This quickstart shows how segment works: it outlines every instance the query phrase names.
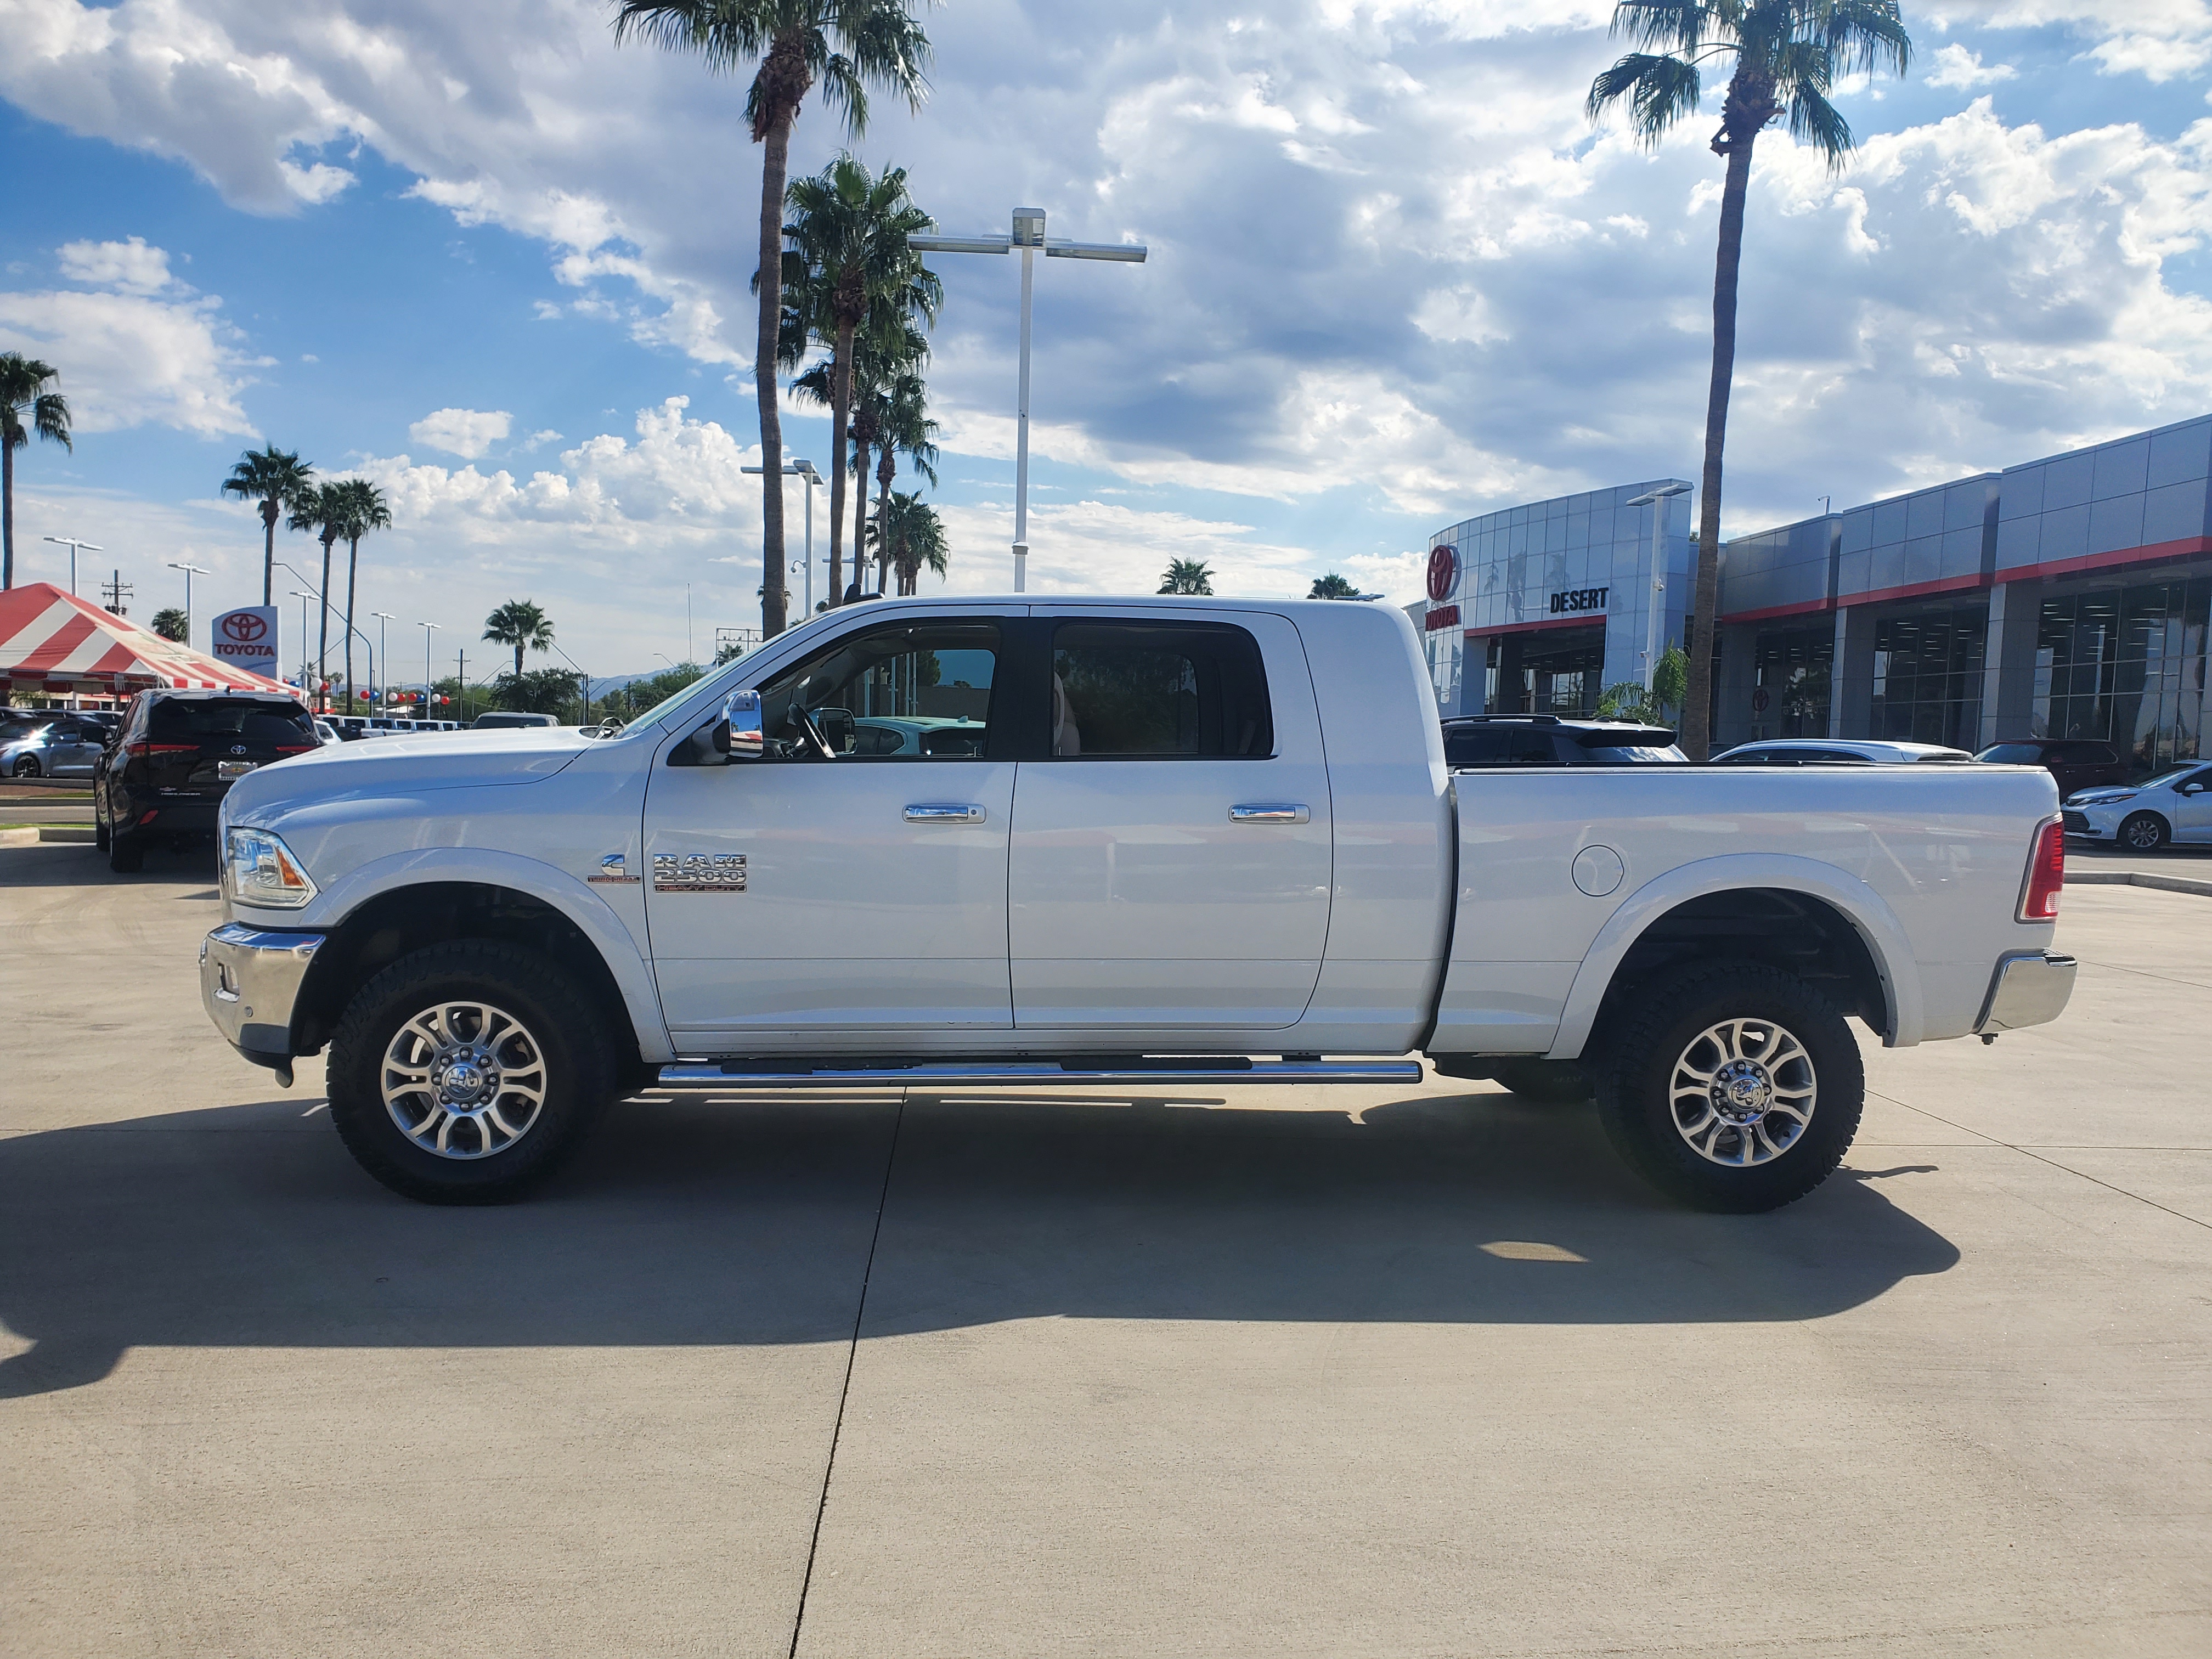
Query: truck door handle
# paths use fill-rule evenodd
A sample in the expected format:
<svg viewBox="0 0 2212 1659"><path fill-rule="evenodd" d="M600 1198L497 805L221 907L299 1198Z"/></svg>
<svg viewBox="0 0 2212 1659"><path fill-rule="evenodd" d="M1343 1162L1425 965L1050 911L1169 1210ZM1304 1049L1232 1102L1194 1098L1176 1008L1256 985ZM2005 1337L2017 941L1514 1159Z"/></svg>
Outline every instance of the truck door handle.
<svg viewBox="0 0 2212 1659"><path fill-rule="evenodd" d="M1282 803L1261 803L1231 805L1228 813L1230 821L1237 823L1284 824L1304 824L1310 821L1310 811L1305 805Z"/></svg>
<svg viewBox="0 0 2212 1659"><path fill-rule="evenodd" d="M908 823L981 823L986 820L986 809L979 805L948 804L911 804L903 808L903 819Z"/></svg>

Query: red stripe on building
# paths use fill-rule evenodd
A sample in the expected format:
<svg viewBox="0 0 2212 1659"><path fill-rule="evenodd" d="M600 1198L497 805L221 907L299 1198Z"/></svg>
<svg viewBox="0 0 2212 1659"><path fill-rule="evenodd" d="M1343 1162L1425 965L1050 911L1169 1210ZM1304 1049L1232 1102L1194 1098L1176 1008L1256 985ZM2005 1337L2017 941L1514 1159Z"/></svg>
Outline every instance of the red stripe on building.
<svg viewBox="0 0 2212 1659"><path fill-rule="evenodd" d="M1464 631L1467 637L1474 637L1568 628L1604 625L1606 612L1594 611L1575 616L1527 621L1506 624L1469 628Z"/></svg>

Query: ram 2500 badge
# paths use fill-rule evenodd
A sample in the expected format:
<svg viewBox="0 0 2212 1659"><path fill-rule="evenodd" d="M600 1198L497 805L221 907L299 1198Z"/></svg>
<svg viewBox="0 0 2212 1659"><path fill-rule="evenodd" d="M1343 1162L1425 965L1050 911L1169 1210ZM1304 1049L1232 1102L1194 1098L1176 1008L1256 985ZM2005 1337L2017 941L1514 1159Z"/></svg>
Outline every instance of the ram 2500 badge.
<svg viewBox="0 0 2212 1659"><path fill-rule="evenodd" d="M639 1090L1026 1081L1415 1080L1422 1053L1444 1075L1498 1078L1527 1096L1595 1098L1610 1137L1630 1164L1678 1200L1717 1211L1771 1209L1817 1186L1850 1146L1863 1094L1854 1020L1894 1048L2046 1022L2066 1004L2075 965L2051 950L2063 855L2050 775L2028 768L1760 769L1656 765L1449 773L1419 643L1395 609L1343 604L1012 599L879 603L827 612L694 685L612 738L522 729L330 748L241 778L224 803L223 918L200 957L204 1006L238 1053L289 1080L294 1059L325 1050L331 1120L362 1165L395 1191L432 1202L501 1201L544 1179L609 1104Z"/></svg>

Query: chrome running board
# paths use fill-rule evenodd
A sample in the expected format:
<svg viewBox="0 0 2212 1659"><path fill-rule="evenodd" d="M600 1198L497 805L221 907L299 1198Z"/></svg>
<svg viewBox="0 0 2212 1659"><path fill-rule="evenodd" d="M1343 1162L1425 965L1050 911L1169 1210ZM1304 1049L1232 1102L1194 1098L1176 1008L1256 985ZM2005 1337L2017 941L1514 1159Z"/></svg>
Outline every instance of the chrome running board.
<svg viewBox="0 0 2212 1659"><path fill-rule="evenodd" d="M1146 1058L1120 1061L1014 1062L808 1066L788 1070L767 1070L748 1063L681 1063L662 1066L655 1089L671 1091L725 1092L754 1089L913 1087L935 1089L1072 1083L1091 1085L1350 1084L1408 1085L1420 1082L1424 1069L1419 1060L1260 1060L1212 1058Z"/></svg>

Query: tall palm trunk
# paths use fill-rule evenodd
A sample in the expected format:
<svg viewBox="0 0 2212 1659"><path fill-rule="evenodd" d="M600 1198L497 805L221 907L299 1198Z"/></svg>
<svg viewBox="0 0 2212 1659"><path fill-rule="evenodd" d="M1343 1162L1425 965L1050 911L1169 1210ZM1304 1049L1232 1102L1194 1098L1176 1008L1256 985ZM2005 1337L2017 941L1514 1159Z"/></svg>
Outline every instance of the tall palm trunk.
<svg viewBox="0 0 2212 1659"><path fill-rule="evenodd" d="M853 443L853 453L850 463L854 481L854 532L853 548L854 582L865 588L864 574L866 539L865 529L868 502L866 485L870 442L864 437L855 435Z"/></svg>
<svg viewBox="0 0 2212 1659"><path fill-rule="evenodd" d="M349 716L354 713L355 686L352 660L358 546L359 537L349 537L349 545L344 641L345 712Z"/></svg>
<svg viewBox="0 0 2212 1659"><path fill-rule="evenodd" d="M832 428L830 518L830 604L833 609L842 603L843 592L842 540L844 493L844 468L838 464L845 451L849 425L855 325L840 320L831 373L831 405ZM860 550L856 543L854 554L857 563Z"/></svg>
<svg viewBox="0 0 2212 1659"><path fill-rule="evenodd" d="M1729 143L1720 215L1713 307L1714 340L1701 485L1700 519L1692 617L1685 631L1688 667L1681 731L1682 747L1692 761L1705 761L1711 748L1711 673L1717 611L1719 534L1723 485L1723 462L1735 348L1739 276L1746 200L1756 127Z"/></svg>
<svg viewBox="0 0 2212 1659"><path fill-rule="evenodd" d="M782 219L793 109L778 109L763 136L764 155L759 229L759 292L756 364L763 487L763 638L775 638L787 626L782 448L779 411L777 349L781 312Z"/></svg>
<svg viewBox="0 0 2212 1659"><path fill-rule="evenodd" d="M887 586L890 562L889 505L891 483L896 475L896 448L888 440L879 447L877 470L878 483L878 591Z"/></svg>
<svg viewBox="0 0 2212 1659"><path fill-rule="evenodd" d="M264 499L260 505L264 525L264 571L263 605L265 609L272 604L274 553L274 532L281 510L281 502L274 497Z"/></svg>
<svg viewBox="0 0 2212 1659"><path fill-rule="evenodd" d="M13 446L0 436L0 591L12 590L14 560L13 528Z"/></svg>
<svg viewBox="0 0 2212 1659"><path fill-rule="evenodd" d="M326 692L324 688L327 680L327 635L331 606L328 599L332 544L337 538L326 531L321 537L322 562L319 599L319 630L314 692L317 713L328 713Z"/></svg>

